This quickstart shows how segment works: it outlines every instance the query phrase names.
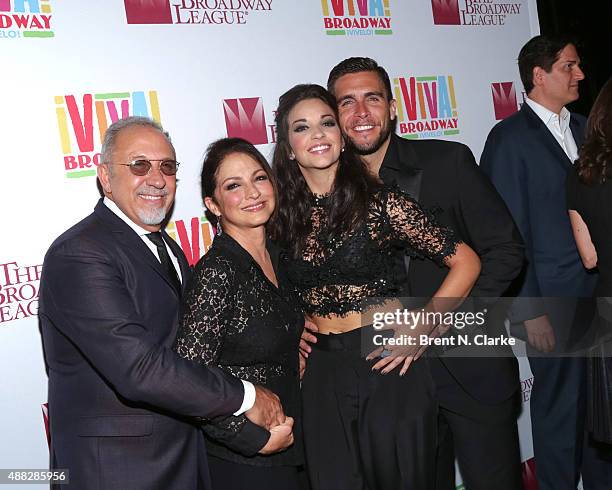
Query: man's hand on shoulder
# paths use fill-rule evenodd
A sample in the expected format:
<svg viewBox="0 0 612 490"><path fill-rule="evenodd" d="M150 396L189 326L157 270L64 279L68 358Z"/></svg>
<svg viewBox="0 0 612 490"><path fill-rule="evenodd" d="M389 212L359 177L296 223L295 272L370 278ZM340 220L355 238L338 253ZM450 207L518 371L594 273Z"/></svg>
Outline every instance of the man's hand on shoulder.
<svg viewBox="0 0 612 490"><path fill-rule="evenodd" d="M281 425L285 422L286 417L284 413L283 408L277 395L262 386L255 385L256 396L254 406L245 412L245 416L252 422L269 430L273 427Z"/></svg>

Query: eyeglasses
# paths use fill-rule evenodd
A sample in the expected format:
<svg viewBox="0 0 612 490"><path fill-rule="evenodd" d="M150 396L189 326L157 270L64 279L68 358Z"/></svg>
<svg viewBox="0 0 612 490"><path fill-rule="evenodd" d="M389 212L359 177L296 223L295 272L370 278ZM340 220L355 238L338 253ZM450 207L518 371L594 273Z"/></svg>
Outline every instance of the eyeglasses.
<svg viewBox="0 0 612 490"><path fill-rule="evenodd" d="M144 176L148 174L153 166L151 162L160 162L159 169L165 176L172 176L176 174L180 163L174 160L168 159L136 159L127 164L123 164L119 163L114 165L128 166L132 174L138 176Z"/></svg>

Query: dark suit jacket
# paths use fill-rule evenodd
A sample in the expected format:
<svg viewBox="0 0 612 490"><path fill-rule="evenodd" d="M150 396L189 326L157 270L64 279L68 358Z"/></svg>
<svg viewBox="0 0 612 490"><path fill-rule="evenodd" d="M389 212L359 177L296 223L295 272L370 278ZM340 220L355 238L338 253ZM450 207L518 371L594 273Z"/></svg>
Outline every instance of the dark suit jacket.
<svg viewBox="0 0 612 490"><path fill-rule="evenodd" d="M544 297L570 297L591 296L597 275L588 273L584 268L577 250L567 211L565 185L567 173L572 167L572 163L544 123L525 102L520 111L497 124L490 132L481 159L481 168L487 174L506 203L524 239L526 247L526 265L517 294L523 298ZM530 301L526 299L518 301L512 312L513 320L519 322L556 310L560 318L573 314L561 310L568 306L567 302ZM570 127L576 143L579 148L584 140L585 117L571 114ZM553 321L553 327L560 328L559 323Z"/></svg>
<svg viewBox="0 0 612 490"><path fill-rule="evenodd" d="M157 259L132 229L100 201L91 215L67 231L54 242L45 257L41 285L39 314L49 381L49 404L52 467L70 469L70 488L102 490L131 489L204 489L210 487L202 431L192 422L194 417L209 418L233 413L240 407L244 394L243 383L215 368L200 366L179 358L171 349L178 328L180 297ZM188 265L178 245L164 235L179 261L183 278L188 278Z"/></svg>
<svg viewBox="0 0 612 490"><path fill-rule="evenodd" d="M481 258L482 272L472 292L472 296L487 298L501 297L520 270L523 258L521 238L504 203L488 180L480 171L469 148L459 143L436 140L405 140L393 135L379 173L384 182L395 184L413 196L426 208L439 208L438 221L454 230L458 237L473 248ZM484 402L495 403L506 399L514 393L519 383L516 360L512 357L492 358L471 358L441 357L447 368L468 393ZM428 260L411 259L409 264L408 279L410 295L421 297L429 297L438 289L449 270ZM502 322L489 320L487 326L498 330L489 332L493 335L501 333Z"/></svg>

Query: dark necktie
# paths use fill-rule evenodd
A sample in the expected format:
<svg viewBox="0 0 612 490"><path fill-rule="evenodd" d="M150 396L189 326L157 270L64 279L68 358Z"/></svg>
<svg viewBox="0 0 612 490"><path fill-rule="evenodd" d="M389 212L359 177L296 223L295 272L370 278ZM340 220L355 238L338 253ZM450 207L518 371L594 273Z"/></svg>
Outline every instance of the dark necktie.
<svg viewBox="0 0 612 490"><path fill-rule="evenodd" d="M177 272L170 258L164 241L160 232L153 232L146 235L149 240L156 245L159 257L162 267L167 274L167 276L180 294L181 290L181 283L177 274Z"/></svg>

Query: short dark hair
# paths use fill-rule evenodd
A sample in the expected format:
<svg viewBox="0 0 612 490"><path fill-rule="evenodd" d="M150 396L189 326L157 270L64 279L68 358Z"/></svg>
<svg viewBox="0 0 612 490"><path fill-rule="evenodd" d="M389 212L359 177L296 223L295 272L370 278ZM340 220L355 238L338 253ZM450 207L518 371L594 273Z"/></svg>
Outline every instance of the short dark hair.
<svg viewBox="0 0 612 490"><path fill-rule="evenodd" d="M526 93L529 94L534 87L533 80L533 68L540 67L550 74L553 64L559 59L560 53L568 44L576 45L573 41L568 38L556 37L549 37L540 35L532 38L521 48L518 58L518 65L521 79Z"/></svg>
<svg viewBox="0 0 612 490"><path fill-rule="evenodd" d="M335 97L335 82L341 77L348 74L371 71L377 73L385 88L387 100L393 99L390 79L387 71L374 60L366 57L352 57L344 60L335 66L331 71L328 78L327 87L328 91Z"/></svg>
<svg viewBox="0 0 612 490"><path fill-rule="evenodd" d="M208 147L203 162L201 174L201 191L202 199L208 197L213 198L217 185L216 179L220 166L227 157L233 154L243 154L248 156L257 162L266 173L272 184L275 194L277 190L275 183L269 164L263 155L257 150L253 144L241 138L223 138L213 142ZM217 225L217 217L211 212L207 210L206 213L208 219L213 225Z"/></svg>

